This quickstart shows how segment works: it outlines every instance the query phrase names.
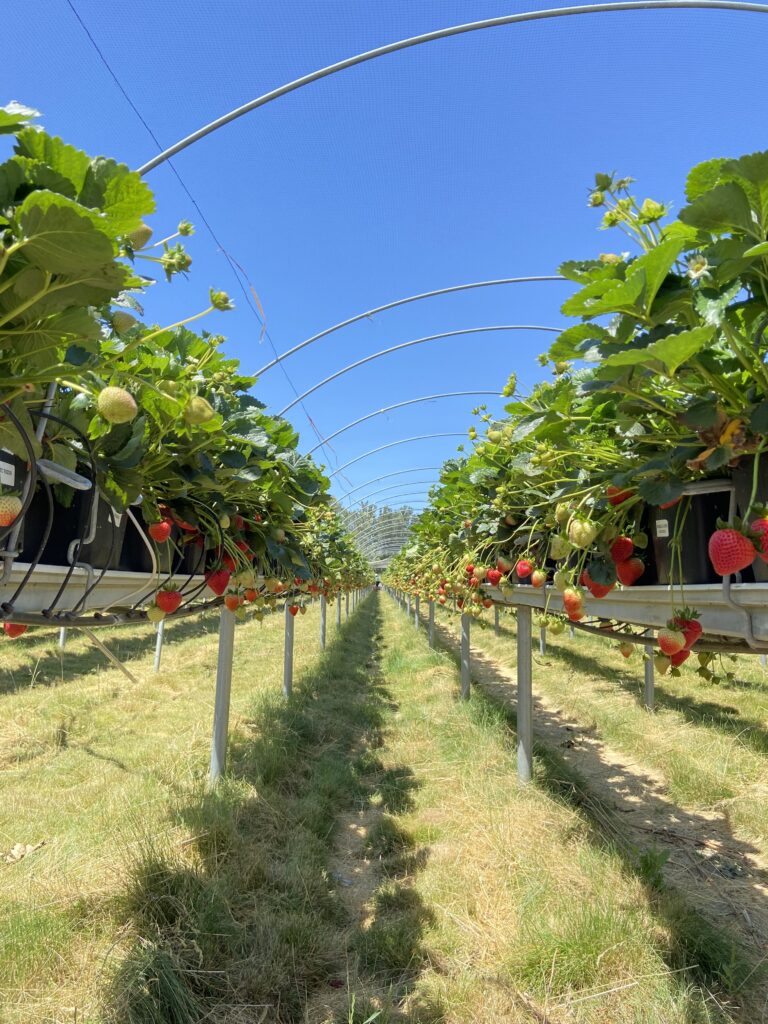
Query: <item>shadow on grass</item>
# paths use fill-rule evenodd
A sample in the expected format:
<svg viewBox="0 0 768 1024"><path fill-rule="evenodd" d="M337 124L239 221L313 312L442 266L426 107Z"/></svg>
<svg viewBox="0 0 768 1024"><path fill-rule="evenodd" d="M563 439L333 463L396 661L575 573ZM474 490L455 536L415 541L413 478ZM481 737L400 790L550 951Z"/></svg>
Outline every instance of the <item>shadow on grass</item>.
<svg viewBox="0 0 768 1024"><path fill-rule="evenodd" d="M380 806L395 814L409 807L417 782L407 767L385 768L372 750L380 746L391 700L378 671L381 618L377 599L368 599L343 626L316 667L298 680L289 702L272 694L260 700L252 715L253 735L231 741L229 771L217 787L178 807L174 817L192 836L184 851L144 839L117 908L136 938L112 978L107 1019L115 1024L196 1024L200 1020L303 1023L309 999L338 987L351 959L391 955L415 965L427 914L409 894L387 921L397 920L376 947L348 948L351 914L329 872L338 815Z"/></svg>
<svg viewBox="0 0 768 1024"><path fill-rule="evenodd" d="M671 802L663 786L649 776L602 761L598 744L588 741L578 746L579 771L554 749L553 740L561 735L561 747L572 745L570 726L556 713L535 704L534 727L549 736L548 744L535 743L535 782L578 811L587 824L594 845L618 853L627 870L644 884L650 909L669 937L662 952L673 975L671 981L686 990L693 980L703 987L704 1001L715 991L718 1006L725 1005L730 1016L709 1018L706 1006L692 1009L689 1024L698 1024L702 1020L733 1020L754 1024L756 1006L764 1003L766 978L760 959L767 935L766 879L749 858L760 851L734 836L727 823L700 816ZM509 676L485 653L472 649L472 677L481 687L472 694L503 717L513 735L515 731L516 687ZM449 628L441 624L435 626L437 642L458 663L458 641ZM686 876L685 887L666 886L665 877L666 860L675 861L677 879ZM694 906L690 895L706 892L707 917ZM751 916L747 929L742 915L746 882ZM589 661L588 670L594 673L596 667Z"/></svg>

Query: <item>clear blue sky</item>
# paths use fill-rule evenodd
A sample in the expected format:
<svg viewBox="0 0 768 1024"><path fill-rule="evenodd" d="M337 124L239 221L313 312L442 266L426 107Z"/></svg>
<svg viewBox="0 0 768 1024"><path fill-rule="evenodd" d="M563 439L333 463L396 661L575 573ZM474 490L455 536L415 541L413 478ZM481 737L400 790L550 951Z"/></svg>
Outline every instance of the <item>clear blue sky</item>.
<svg viewBox="0 0 768 1024"><path fill-rule="evenodd" d="M621 247L619 239L597 232L598 217L585 203L595 169L635 175L638 193L680 205L686 169L702 159L768 148L764 103L768 16L710 11L661 11L600 15L499 28L411 49L347 71L277 101L213 135L177 157L176 166L229 253L245 268L264 305L269 332L278 352L348 316L405 295L472 280L554 272L561 260ZM140 112L164 146L243 102L295 77L365 49L436 28L524 10L567 5L557 0L212 0L73 0L77 10ZM16 27L4 57L4 95L42 110L44 127L93 153L105 153L138 167L157 150L101 62L66 0L10 0L5 19ZM324 435L369 411L405 399L444 391L500 388L512 370L527 387L542 376L535 356L547 345L546 335L512 332L438 341L374 362L314 394L305 405ZM569 286L553 283L503 287L421 302L332 335L284 364L299 391L358 357L411 338L461 328L509 323L562 324L558 308ZM155 287L148 312L163 323L205 307L209 285L230 291L238 310L208 318L207 327L227 334L229 351L251 372L273 355L226 264L167 166L148 175L160 205L152 224L159 238L184 217L196 222L191 278ZM402 409L349 432L333 443L336 466L389 440L425 433L466 430L475 400L465 397ZM455 450L457 440L446 438L396 447L354 465L345 475L349 487L402 468L438 465ZM276 411L294 395L283 373L274 368L255 389L258 396ZM316 440L303 412L290 413L308 449Z"/></svg>

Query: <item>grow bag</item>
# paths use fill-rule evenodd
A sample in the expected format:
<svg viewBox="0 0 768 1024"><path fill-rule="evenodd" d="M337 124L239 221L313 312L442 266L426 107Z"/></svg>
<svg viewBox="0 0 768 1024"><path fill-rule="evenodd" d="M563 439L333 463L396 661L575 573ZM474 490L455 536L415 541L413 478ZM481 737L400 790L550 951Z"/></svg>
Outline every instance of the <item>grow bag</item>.
<svg viewBox="0 0 768 1024"><path fill-rule="evenodd" d="M721 578L714 570L708 556L708 540L717 527L717 519L728 520L730 496L726 490L718 493L704 493L683 497L679 503L668 509L649 507L647 511L647 530L652 539L652 547L659 584L712 584L721 582ZM680 546L676 549L672 544L677 522L680 526ZM643 577L639 583L647 582ZM747 582L747 573L743 578Z"/></svg>
<svg viewBox="0 0 768 1024"><path fill-rule="evenodd" d="M12 489L22 495L28 474L27 463L6 449L0 449L0 483L5 491ZM18 540L16 546L20 548L23 541L23 535L24 523L27 517L28 513L20 520L19 527ZM7 536L0 543L0 551L7 551L9 539L14 530L11 529Z"/></svg>
<svg viewBox="0 0 768 1024"><path fill-rule="evenodd" d="M54 514L54 527L40 557L40 564L69 565L70 546L77 540L84 541L89 534L92 500L98 501L94 536L90 543L81 543L79 550L73 550L74 560L80 563L88 563L95 569L114 568L119 567L126 526L127 516L117 512L100 496L94 496L91 491L74 493L72 504L68 507L56 503ZM48 514L48 500L44 491L38 489L25 517L24 544L21 553L21 561L31 561L37 555Z"/></svg>
<svg viewBox="0 0 768 1024"><path fill-rule="evenodd" d="M734 468L732 477L736 492L737 514L744 519L749 506L752 488L754 463L753 458L743 457L738 467ZM768 505L768 455L761 455L759 459L756 501L761 506ZM768 582L768 565L760 559L756 559L751 568L752 574L756 582ZM748 571L745 571L744 578L747 582ZM749 519L755 518L754 514L750 514Z"/></svg>

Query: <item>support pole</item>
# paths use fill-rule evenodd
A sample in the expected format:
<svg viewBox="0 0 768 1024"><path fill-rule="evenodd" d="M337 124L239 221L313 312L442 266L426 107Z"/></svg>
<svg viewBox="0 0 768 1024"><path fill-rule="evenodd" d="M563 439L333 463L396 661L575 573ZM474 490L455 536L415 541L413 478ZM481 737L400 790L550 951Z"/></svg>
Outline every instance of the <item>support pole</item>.
<svg viewBox="0 0 768 1024"><path fill-rule="evenodd" d="M293 684L293 662L294 632L295 618L290 612L288 603L286 601L285 612L284 662L283 691L283 696L287 698L291 696Z"/></svg>
<svg viewBox="0 0 768 1024"><path fill-rule="evenodd" d="M416 594L414 602L414 624L417 629L420 627L420 596Z"/></svg>
<svg viewBox="0 0 768 1024"><path fill-rule="evenodd" d="M434 638L435 616L435 605L434 601L429 601L429 608L428 631L428 642L430 648L434 648Z"/></svg>
<svg viewBox="0 0 768 1024"><path fill-rule="evenodd" d="M81 625L80 629L117 669L119 669L133 684L138 684L139 681L91 629Z"/></svg>
<svg viewBox="0 0 768 1024"><path fill-rule="evenodd" d="M407 598L407 614L410 619L412 612L412 599L410 591Z"/></svg>
<svg viewBox="0 0 768 1024"><path fill-rule="evenodd" d="M645 652L644 675L643 706L650 711L654 710L655 700L655 674L653 658L653 647L649 645L644 648Z"/></svg>
<svg viewBox="0 0 768 1024"><path fill-rule="evenodd" d="M63 650L65 648L67 637L67 627L61 627L59 631L58 647Z"/></svg>
<svg viewBox="0 0 768 1024"><path fill-rule="evenodd" d="M157 624L156 641L154 661L154 671L158 672L160 668L164 636L165 619L161 619Z"/></svg>
<svg viewBox="0 0 768 1024"><path fill-rule="evenodd" d="M494 606L494 633L496 637L500 637L500 609L497 603Z"/></svg>
<svg viewBox="0 0 768 1024"><path fill-rule="evenodd" d="M541 625L539 633L539 650L541 655L546 655L546 627Z"/></svg>
<svg viewBox="0 0 768 1024"><path fill-rule="evenodd" d="M569 627L569 633L570 639L575 639L576 634L575 627L572 623Z"/></svg>
<svg viewBox="0 0 768 1024"><path fill-rule="evenodd" d="M336 599L336 623L338 629L341 625L341 594L337 592Z"/></svg>
<svg viewBox="0 0 768 1024"><path fill-rule="evenodd" d="M461 619L461 662L460 660L461 671L460 675L461 685L460 695L462 700L468 700L470 696L471 686L470 661L470 627L471 619L468 614L462 612Z"/></svg>
<svg viewBox="0 0 768 1024"><path fill-rule="evenodd" d="M349 592L347 591L345 595L345 620L348 620L350 611L350 601Z"/></svg>
<svg viewBox="0 0 768 1024"><path fill-rule="evenodd" d="M532 615L530 607L520 606L517 613L517 720L518 746L518 778L521 783L529 783L532 777L532 748L533 744L532 711L533 706L532 693Z"/></svg>
<svg viewBox="0 0 768 1024"><path fill-rule="evenodd" d="M214 784L224 772L226 763L231 686L235 628L235 614L223 606L220 615L219 642L214 713L212 743L209 776L209 783Z"/></svg>
<svg viewBox="0 0 768 1024"><path fill-rule="evenodd" d="M320 647L324 650L326 646L326 631L327 609L327 604L325 595L320 595Z"/></svg>

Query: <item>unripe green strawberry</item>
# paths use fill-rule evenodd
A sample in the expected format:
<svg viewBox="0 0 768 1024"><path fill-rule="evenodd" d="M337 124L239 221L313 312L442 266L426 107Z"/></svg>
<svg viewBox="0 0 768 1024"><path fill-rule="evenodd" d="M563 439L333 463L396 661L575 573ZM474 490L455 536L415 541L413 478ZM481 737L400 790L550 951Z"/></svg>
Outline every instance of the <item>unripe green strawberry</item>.
<svg viewBox="0 0 768 1024"><path fill-rule="evenodd" d="M634 650L634 645L627 641L623 641L619 646L619 650L623 657L628 658L633 654Z"/></svg>
<svg viewBox="0 0 768 1024"><path fill-rule="evenodd" d="M556 589L562 593L569 585L569 575L563 570L558 570L554 575L553 582Z"/></svg>
<svg viewBox="0 0 768 1024"><path fill-rule="evenodd" d="M599 531L598 525L590 520L578 519L573 519L568 526L568 539L577 548L584 549L590 546L594 541Z"/></svg>
<svg viewBox="0 0 768 1024"><path fill-rule="evenodd" d="M194 396L189 399L184 411L184 418L187 423L191 425L197 425L209 422L216 413L208 401L200 396Z"/></svg>
<svg viewBox="0 0 768 1024"><path fill-rule="evenodd" d="M162 621L166 615L165 611L157 605L153 604L146 609L147 619L152 622L155 623Z"/></svg>
<svg viewBox="0 0 768 1024"><path fill-rule="evenodd" d="M114 330L118 335L123 335L134 327L138 326L140 322L134 316L127 312L122 310L116 310L111 317L111 323Z"/></svg>
<svg viewBox="0 0 768 1024"><path fill-rule="evenodd" d="M568 505L564 503L560 503L556 505L555 518L559 525L564 525L570 517L571 512Z"/></svg>
<svg viewBox="0 0 768 1024"><path fill-rule="evenodd" d="M101 416L108 422L114 424L121 424L130 422L136 417L138 410L137 404L132 395L123 388L112 386L103 388L97 398L97 409Z"/></svg>
<svg viewBox="0 0 768 1024"><path fill-rule="evenodd" d="M22 509L22 502L18 496L10 494L0 496L0 527L5 527L9 526L16 520Z"/></svg>
<svg viewBox="0 0 768 1024"><path fill-rule="evenodd" d="M127 237L133 249L138 250L144 248L149 241L153 233L151 228L143 222L139 227L127 235Z"/></svg>
<svg viewBox="0 0 768 1024"><path fill-rule="evenodd" d="M655 655L653 659L654 667L657 673L664 676L669 670L671 666L671 661L669 657L664 654L660 653Z"/></svg>
<svg viewBox="0 0 768 1024"><path fill-rule="evenodd" d="M563 537L559 535L554 535L550 541L550 557L556 561L567 557L572 549L571 544Z"/></svg>

